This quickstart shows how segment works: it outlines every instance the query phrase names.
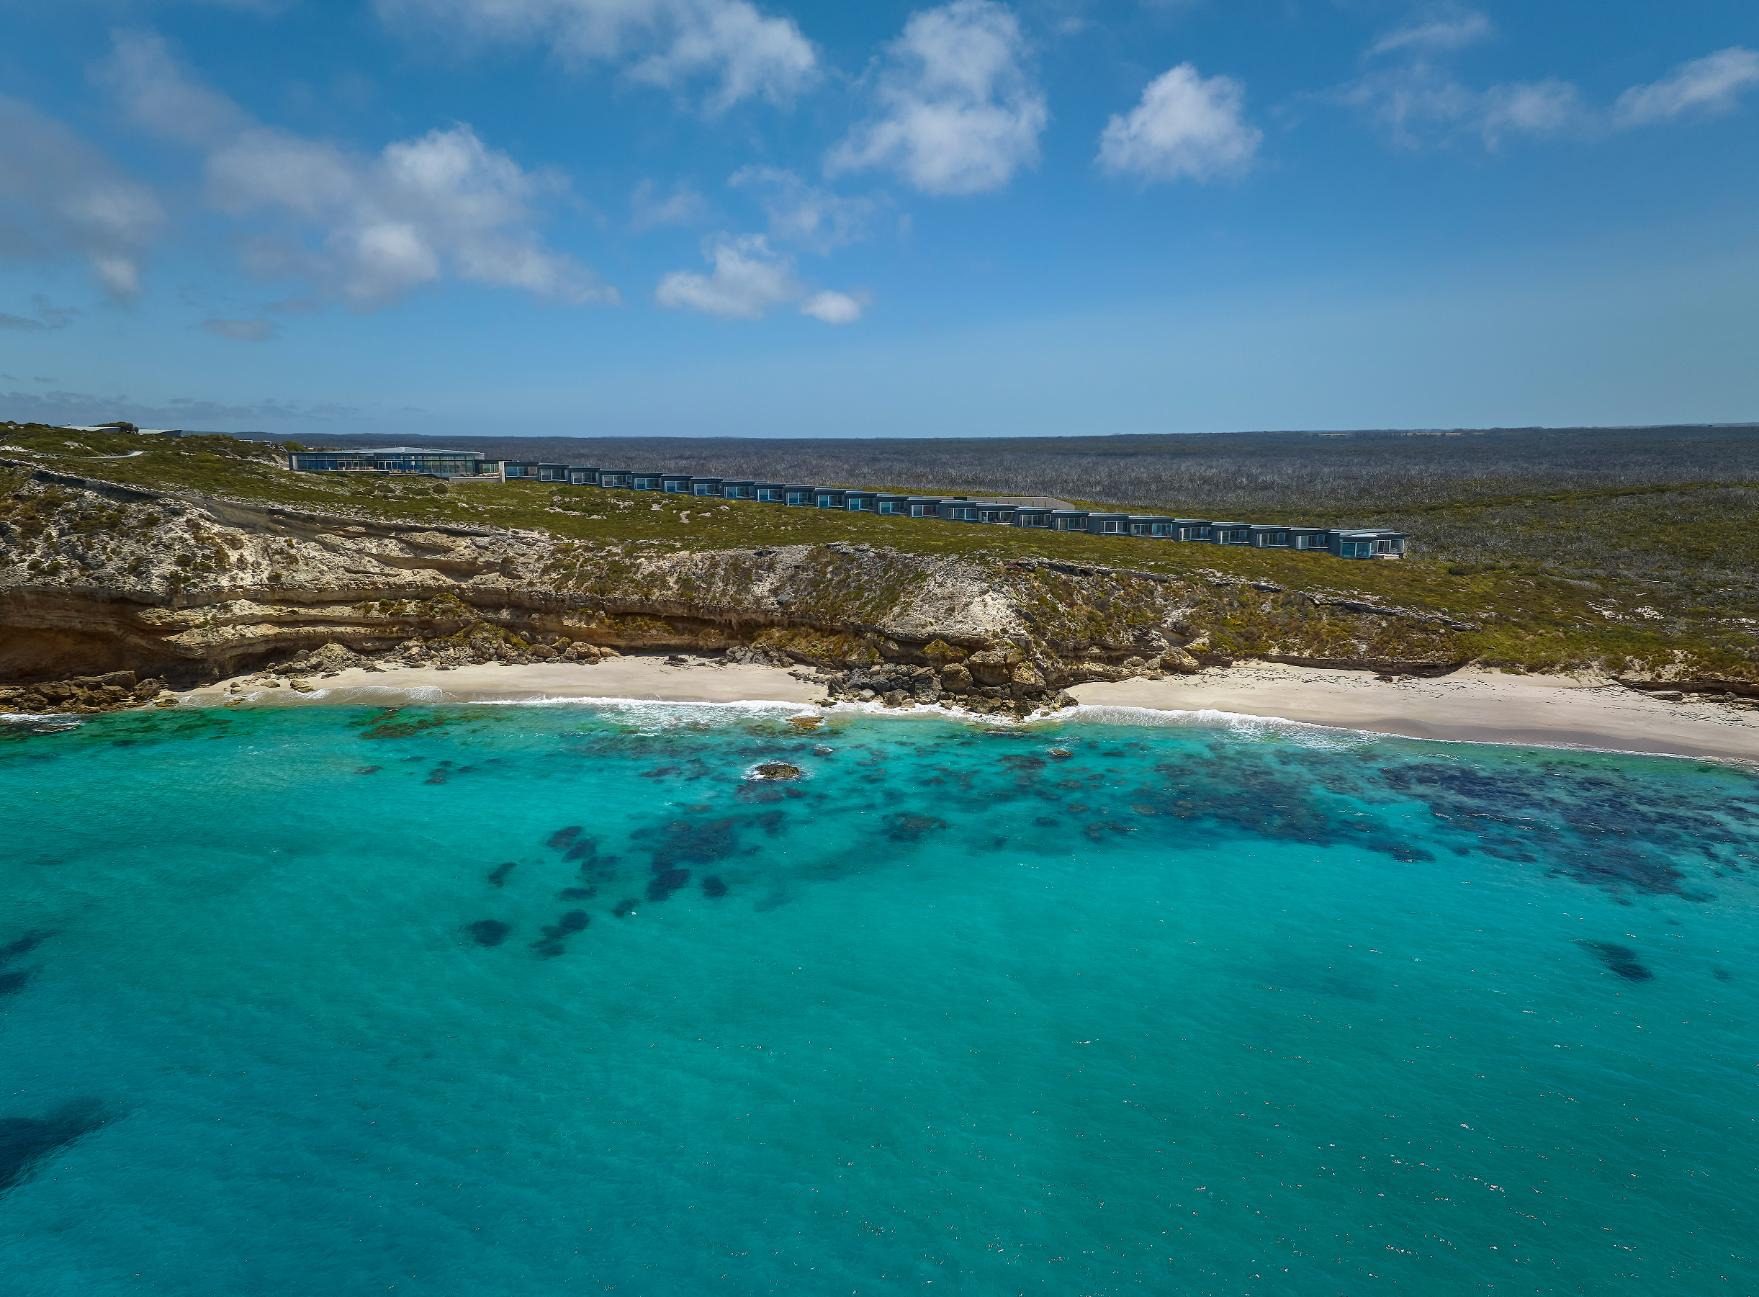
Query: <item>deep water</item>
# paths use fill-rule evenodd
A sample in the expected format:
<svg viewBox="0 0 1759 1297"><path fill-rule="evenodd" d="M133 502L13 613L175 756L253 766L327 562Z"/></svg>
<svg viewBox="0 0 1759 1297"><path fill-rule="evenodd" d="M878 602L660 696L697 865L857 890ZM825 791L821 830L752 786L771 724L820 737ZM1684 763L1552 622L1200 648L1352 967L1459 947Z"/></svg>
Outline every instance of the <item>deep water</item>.
<svg viewBox="0 0 1759 1297"><path fill-rule="evenodd" d="M763 709L483 707L178 711L0 728L0 1284L7 1297L643 1294L1662 1294L1753 1293L1759 1286L1759 782L1752 770L1662 759L1082 722L1019 729L855 716L803 734ZM746 778L767 759L801 766L797 782Z"/></svg>

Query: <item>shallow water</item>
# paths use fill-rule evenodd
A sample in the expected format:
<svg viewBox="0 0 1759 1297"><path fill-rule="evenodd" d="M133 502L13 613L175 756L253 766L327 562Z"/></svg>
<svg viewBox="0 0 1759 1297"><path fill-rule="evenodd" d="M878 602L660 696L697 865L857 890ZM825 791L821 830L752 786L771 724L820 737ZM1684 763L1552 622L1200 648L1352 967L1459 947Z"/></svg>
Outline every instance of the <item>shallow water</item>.
<svg viewBox="0 0 1759 1297"><path fill-rule="evenodd" d="M991 731L961 723L851 718L803 735L763 709L657 706L246 710L109 716L63 730L0 725L0 1291L10 1294L701 1293L1749 1293L1759 1284L1759 922L1759 779L1751 770L1677 761L1279 733L1072 723ZM756 783L745 773L769 758L803 767L799 783Z"/></svg>

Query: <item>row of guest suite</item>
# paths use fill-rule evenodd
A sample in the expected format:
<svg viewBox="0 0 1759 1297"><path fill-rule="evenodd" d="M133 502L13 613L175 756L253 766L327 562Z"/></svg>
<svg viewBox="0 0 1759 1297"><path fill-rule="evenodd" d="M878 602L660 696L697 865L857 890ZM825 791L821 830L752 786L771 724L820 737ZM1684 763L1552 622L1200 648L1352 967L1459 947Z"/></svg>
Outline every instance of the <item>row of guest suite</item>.
<svg viewBox="0 0 1759 1297"><path fill-rule="evenodd" d="M1403 556L1405 536L1399 532L1365 529L1340 530L1021 505L964 497L924 496L758 480L606 469L527 461L503 461L502 479L593 486L831 510L1047 530L1330 553L1352 558Z"/></svg>
<svg viewBox="0 0 1759 1297"><path fill-rule="evenodd" d="M1401 557L1405 550L1405 536L1395 531L1284 526L1038 506L964 497L924 496L745 479L585 467L535 461L497 461L477 453L407 447L360 450L298 450L288 453L288 464L293 471L419 474L453 478L497 476L502 480L592 486L823 509L1046 530L1330 553L1345 558Z"/></svg>

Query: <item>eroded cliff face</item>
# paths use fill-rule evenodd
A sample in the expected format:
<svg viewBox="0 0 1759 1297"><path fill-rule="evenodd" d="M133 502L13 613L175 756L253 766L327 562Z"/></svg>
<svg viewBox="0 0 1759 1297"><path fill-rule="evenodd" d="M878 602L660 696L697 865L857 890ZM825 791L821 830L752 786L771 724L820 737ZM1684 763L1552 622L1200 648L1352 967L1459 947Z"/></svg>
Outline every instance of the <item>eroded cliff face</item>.
<svg viewBox="0 0 1759 1297"><path fill-rule="evenodd" d="M989 709L1041 703L1076 681L1196 669L1200 658L1231 652L1393 670L1443 670L1460 656L1451 638L1464 627L1435 616L1327 598L1208 574L1184 577L1038 561L953 559L858 545L797 546L687 552L643 542L589 546L537 532L408 526L190 495L167 495L13 465L0 501L0 686L126 671L183 685L286 662L331 643L359 653L480 661L594 657L600 649L753 654L836 669L849 689L914 698L949 696Z"/></svg>

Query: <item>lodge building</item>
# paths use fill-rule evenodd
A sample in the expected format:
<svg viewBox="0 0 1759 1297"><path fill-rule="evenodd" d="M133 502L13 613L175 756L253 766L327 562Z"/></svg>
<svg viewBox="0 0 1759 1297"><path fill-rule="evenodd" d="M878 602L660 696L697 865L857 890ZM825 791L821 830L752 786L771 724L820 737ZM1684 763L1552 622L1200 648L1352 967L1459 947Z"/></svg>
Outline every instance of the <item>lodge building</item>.
<svg viewBox="0 0 1759 1297"><path fill-rule="evenodd" d="M476 452L404 447L354 450L304 450L287 452L288 469L300 472L357 472L462 479L489 479L654 492L694 497L975 524L1327 554L1346 559L1402 558L1406 551L1407 534L1386 529L1328 528L1167 517L958 496L924 496L824 486L491 458Z"/></svg>

